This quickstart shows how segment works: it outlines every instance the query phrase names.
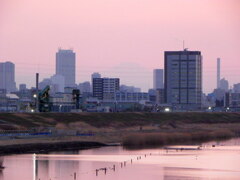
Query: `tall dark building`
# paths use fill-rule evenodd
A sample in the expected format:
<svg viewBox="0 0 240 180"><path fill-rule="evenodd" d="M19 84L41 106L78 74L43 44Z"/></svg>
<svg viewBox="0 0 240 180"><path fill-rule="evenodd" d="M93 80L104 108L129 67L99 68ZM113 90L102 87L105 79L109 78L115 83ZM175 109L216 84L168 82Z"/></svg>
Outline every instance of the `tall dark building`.
<svg viewBox="0 0 240 180"><path fill-rule="evenodd" d="M99 99L100 100L104 99L103 98L103 79L101 78L93 78L92 81L93 95L93 97L95 97Z"/></svg>
<svg viewBox="0 0 240 180"><path fill-rule="evenodd" d="M165 60L164 64L165 68L165 99L167 103L172 105L173 109L180 110L197 110L201 109L202 84L202 57L200 51L189 51L185 49L184 51L165 51Z"/></svg>

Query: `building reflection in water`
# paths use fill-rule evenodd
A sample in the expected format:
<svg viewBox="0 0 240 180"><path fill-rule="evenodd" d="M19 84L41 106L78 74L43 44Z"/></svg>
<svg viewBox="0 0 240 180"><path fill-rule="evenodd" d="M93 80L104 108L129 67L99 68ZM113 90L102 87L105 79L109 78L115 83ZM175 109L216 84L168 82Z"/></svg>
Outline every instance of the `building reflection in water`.
<svg viewBox="0 0 240 180"><path fill-rule="evenodd" d="M34 171L33 180L44 179L67 179L74 176L74 173L78 171L79 167L79 161L77 160L72 160L68 159L64 160L52 157L47 156L43 158L40 155L38 158L37 154L35 159L33 156L34 164ZM74 154L79 154L79 151L69 151L65 152L57 152L58 156L60 154L64 155L69 154L73 155ZM52 153L48 155L53 155L56 153Z"/></svg>
<svg viewBox="0 0 240 180"><path fill-rule="evenodd" d="M0 157L0 180L3 180L3 176L4 164L4 158L2 157Z"/></svg>

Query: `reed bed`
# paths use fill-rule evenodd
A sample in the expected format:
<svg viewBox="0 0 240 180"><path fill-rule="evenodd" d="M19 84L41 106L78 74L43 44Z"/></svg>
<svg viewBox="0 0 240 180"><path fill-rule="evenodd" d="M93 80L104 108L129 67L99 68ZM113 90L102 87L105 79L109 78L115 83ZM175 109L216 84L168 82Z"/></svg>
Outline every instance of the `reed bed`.
<svg viewBox="0 0 240 180"><path fill-rule="evenodd" d="M207 132L197 132L169 133L163 133L159 132L155 133L136 133L128 135L123 138L123 146L127 148L141 148L152 147L168 145L175 144L184 144L200 142L205 142L213 140L217 140L226 139L233 137L235 134L232 132L228 130L217 130L219 131Z"/></svg>

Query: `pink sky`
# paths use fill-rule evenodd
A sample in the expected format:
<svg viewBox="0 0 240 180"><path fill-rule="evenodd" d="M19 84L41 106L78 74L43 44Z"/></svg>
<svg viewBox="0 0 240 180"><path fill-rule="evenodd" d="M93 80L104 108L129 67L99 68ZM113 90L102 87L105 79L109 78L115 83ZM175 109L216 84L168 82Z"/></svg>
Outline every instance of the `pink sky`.
<svg viewBox="0 0 240 180"><path fill-rule="evenodd" d="M186 47L190 50L198 50L203 53L203 90L208 92L216 87L216 58L220 57L222 61L222 76L229 80L231 85L240 81L240 0L0 0L0 61L11 61L16 64L16 79L18 84L24 82L31 86L35 85L34 75L38 70L41 78L48 77L55 72L55 53L59 47L66 48L73 48L77 55L77 83L90 79L90 74L95 71L100 72L103 76L120 77L123 84L139 86L144 90L152 87L152 68L163 68L163 55L165 50L182 50L182 40L185 40Z"/></svg>

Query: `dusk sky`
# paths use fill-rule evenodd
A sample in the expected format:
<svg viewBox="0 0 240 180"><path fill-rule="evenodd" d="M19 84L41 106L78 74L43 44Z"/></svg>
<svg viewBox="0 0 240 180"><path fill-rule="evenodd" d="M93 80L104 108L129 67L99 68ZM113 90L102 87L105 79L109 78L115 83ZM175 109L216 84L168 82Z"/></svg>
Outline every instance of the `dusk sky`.
<svg viewBox="0 0 240 180"><path fill-rule="evenodd" d="M216 60L219 56L222 60L222 70L221 77L225 77L231 85L240 81L240 0L0 0L0 61L10 61L16 64L16 83L27 83L29 87L34 85L36 72L40 73L41 80L55 74L55 54L59 47L66 49L71 48L77 53L77 83L89 80L92 72L99 72L105 77L121 77L121 84L133 85L141 88L145 91L152 86L152 70L156 68L163 68L164 51L171 50L183 50L182 41L185 40L185 48L201 51L203 56L203 92L211 92L216 86Z"/></svg>

